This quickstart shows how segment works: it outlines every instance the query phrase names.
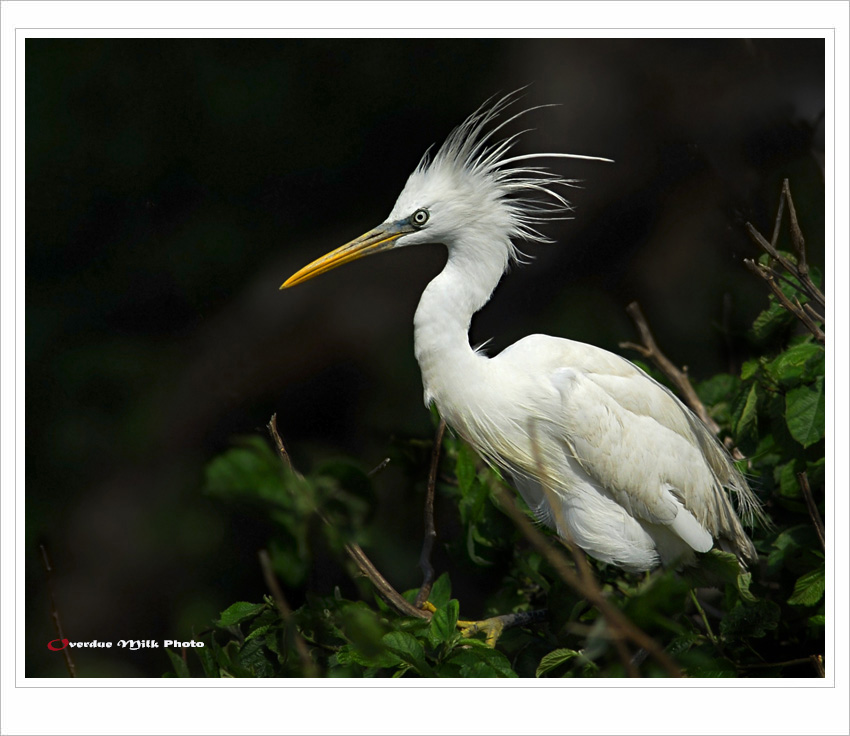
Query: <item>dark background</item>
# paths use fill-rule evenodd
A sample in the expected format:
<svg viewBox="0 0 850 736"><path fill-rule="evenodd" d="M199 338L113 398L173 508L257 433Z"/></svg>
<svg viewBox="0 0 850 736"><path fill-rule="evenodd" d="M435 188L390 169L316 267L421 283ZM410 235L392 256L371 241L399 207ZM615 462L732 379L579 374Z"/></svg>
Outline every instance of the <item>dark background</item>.
<svg viewBox="0 0 850 736"><path fill-rule="evenodd" d="M555 162L558 172L585 182L571 193L576 219L544 228L558 244L526 247L536 263L513 271L472 327L474 343L494 336L491 353L534 331L567 336L612 349L636 336L623 307L639 299L663 349L697 379L739 367L747 328L766 301L765 289L741 264L756 253L742 230L746 220L770 232L782 179L789 176L813 264L823 263L823 164L824 44L816 40L30 40L26 42L26 436L27 676L65 676L61 655L45 649L54 632L38 544L45 544L53 560L56 599L70 640L190 638L234 600L258 601L266 591L255 556L271 531L264 522L203 496L203 465L240 435L262 431L273 411L296 463L307 471L323 458L350 454L367 469L381 461L394 437L430 437L432 430L412 350L412 317L420 291L443 265L442 247L411 249L363 261L284 293L277 287L301 265L382 222L419 157L492 94L529 85L523 105L560 104L531 114L518 153L547 150L607 156L617 163ZM400 589L417 585L421 508L402 473L391 467L378 477L373 556ZM82 676L158 676L169 667L162 650L132 653L113 649L74 654ZM310 589L328 595L345 577L331 562L314 569ZM290 591L295 607L304 591Z"/></svg>

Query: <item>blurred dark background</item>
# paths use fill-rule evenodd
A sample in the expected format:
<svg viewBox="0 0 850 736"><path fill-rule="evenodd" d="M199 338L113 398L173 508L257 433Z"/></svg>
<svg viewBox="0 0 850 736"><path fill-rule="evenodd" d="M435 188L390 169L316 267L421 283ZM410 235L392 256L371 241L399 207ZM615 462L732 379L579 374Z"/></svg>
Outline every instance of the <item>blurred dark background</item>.
<svg viewBox="0 0 850 736"><path fill-rule="evenodd" d="M408 249L346 267L291 291L278 292L280 283L303 264L383 221L418 158L491 95L527 85L526 104L559 103L529 116L519 152L560 151L611 157L617 163L556 162L558 171L585 183L571 193L576 219L544 228L558 244L524 248L536 262L512 272L473 326L474 343L493 336L492 353L533 331L566 336L620 352L618 342L636 338L623 307L637 298L666 353L698 379L739 366L748 326L766 302L766 290L741 264L756 253L742 230L745 220L770 233L783 177L789 177L813 264L823 265L824 46L821 40L27 40L26 47L26 438L27 676L66 676L61 656L45 648L54 633L38 544L45 544L56 568L52 579L66 634L72 640L189 638L234 600L258 601L266 591L256 557L271 531L262 521L216 503L202 494L204 465L239 435L261 432L273 411L295 462L307 471L324 457L352 455L367 469L379 463L396 437L431 438L432 428L412 351L412 317L420 292L444 262L442 247ZM392 466L378 477L373 556L400 589L417 585L421 500L404 494L409 482ZM81 676L158 676L169 667L162 650L132 653L116 649L74 653ZM310 588L325 595L344 582L338 566L318 564Z"/></svg>

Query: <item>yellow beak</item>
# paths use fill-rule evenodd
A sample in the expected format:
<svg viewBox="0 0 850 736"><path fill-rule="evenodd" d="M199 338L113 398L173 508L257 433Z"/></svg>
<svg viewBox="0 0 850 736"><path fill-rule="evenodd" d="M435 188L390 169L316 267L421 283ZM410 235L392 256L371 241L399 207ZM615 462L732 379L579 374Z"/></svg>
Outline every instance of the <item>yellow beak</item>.
<svg viewBox="0 0 850 736"><path fill-rule="evenodd" d="M402 223L386 223L373 230L319 258L298 271L283 283L280 289L285 289L296 285L351 261L392 248L395 240L414 229Z"/></svg>

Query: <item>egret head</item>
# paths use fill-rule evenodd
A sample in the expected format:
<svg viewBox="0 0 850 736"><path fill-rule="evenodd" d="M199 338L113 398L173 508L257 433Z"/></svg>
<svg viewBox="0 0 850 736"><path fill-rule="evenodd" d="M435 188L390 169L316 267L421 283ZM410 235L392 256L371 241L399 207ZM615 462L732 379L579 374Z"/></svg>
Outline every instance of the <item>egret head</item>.
<svg viewBox="0 0 850 736"><path fill-rule="evenodd" d="M535 227L544 221L567 218L572 207L556 188L576 183L540 167L523 163L532 159L571 158L606 161L611 159L569 154L548 153L507 156L524 130L494 141L496 134L519 117L543 106L521 110L507 117L502 115L519 97L512 92L494 103L489 100L452 132L434 156L425 155L408 179L387 220L377 228L316 260L289 278L280 288L288 288L357 258L395 248L422 243L444 243L450 250L465 248L474 250L473 256L503 261L505 265L521 256L514 241L549 242Z"/></svg>

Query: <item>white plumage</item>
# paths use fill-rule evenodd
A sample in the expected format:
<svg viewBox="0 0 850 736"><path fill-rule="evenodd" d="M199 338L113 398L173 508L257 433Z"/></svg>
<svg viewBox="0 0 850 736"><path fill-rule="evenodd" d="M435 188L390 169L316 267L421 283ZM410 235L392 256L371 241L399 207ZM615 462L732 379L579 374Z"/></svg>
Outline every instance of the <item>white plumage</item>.
<svg viewBox="0 0 850 736"><path fill-rule="evenodd" d="M415 352L422 374L426 406L434 401L445 421L490 462L507 472L539 520L599 559L633 571L692 562L696 552L708 552L715 544L738 555L742 562L756 560L756 553L726 492L732 491L745 518L761 512L756 498L720 443L674 395L626 359L590 345L543 335L528 336L491 358L469 346L468 333L471 317L486 304L508 266L521 255L512 240L547 241L534 226L569 214L570 205L554 188L571 182L526 161L547 158L595 158L553 153L508 157L519 133L494 143L494 134L528 110L499 121L499 117L516 98L511 94L492 104L486 103L453 132L431 160L427 154L409 178L385 224L306 266L283 284L283 289L362 256L392 248L428 242L441 242L449 249L445 269L425 288L414 318Z"/></svg>

